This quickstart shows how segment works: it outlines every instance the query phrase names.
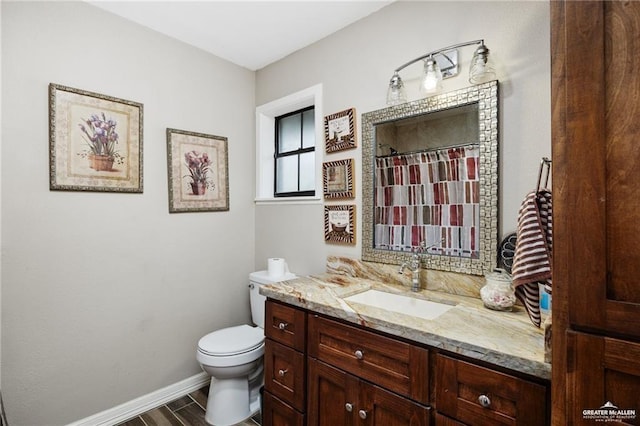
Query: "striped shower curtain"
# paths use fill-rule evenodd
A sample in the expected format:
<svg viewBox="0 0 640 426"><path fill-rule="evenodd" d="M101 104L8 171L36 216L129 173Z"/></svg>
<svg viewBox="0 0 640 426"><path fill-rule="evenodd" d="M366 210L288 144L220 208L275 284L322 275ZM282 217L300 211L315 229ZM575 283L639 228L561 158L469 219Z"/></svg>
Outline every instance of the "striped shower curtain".
<svg viewBox="0 0 640 426"><path fill-rule="evenodd" d="M479 242L479 146L475 144L462 147L403 154L376 158L374 204L375 248L408 251L424 242L427 246L436 245L429 253L477 258Z"/></svg>

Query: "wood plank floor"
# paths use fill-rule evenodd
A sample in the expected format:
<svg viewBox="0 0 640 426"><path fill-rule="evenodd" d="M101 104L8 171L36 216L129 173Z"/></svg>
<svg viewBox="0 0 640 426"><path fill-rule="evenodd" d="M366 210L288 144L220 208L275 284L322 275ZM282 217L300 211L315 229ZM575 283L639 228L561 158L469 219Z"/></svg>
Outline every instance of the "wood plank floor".
<svg viewBox="0 0 640 426"><path fill-rule="evenodd" d="M119 424L118 426L209 426L204 419L209 386L208 385L200 389L176 400L149 411L125 422ZM235 426L259 426L259 415L255 418L238 424Z"/></svg>

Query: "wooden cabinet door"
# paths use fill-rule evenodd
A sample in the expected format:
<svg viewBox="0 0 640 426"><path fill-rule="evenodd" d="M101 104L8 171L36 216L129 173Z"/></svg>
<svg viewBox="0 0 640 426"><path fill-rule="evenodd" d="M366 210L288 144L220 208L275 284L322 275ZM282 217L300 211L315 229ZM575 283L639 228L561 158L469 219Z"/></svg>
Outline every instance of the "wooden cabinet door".
<svg viewBox="0 0 640 426"><path fill-rule="evenodd" d="M266 339L265 343L264 366L264 384L266 390L292 406L299 411L304 411L305 405L305 375L304 354L300 353L289 347L280 344L270 339Z"/></svg>
<svg viewBox="0 0 640 426"><path fill-rule="evenodd" d="M635 410L635 418L623 419L617 424L640 425L640 344L622 340L588 334L569 331L567 335L567 358L570 367L567 382L570 395L568 402L568 424L578 425L596 423L596 418L589 418L589 413L585 414L585 410L598 410L609 402L621 410ZM599 422L609 420L600 418Z"/></svg>
<svg viewBox="0 0 640 426"><path fill-rule="evenodd" d="M428 426L430 422L430 408L422 406L407 399L361 380L350 374L315 359L309 359L308 364L309 375L308 380L309 385L308 404L308 426Z"/></svg>
<svg viewBox="0 0 640 426"><path fill-rule="evenodd" d="M263 405L261 414L263 426L304 426L304 416L291 407L268 392L265 392L263 396Z"/></svg>
<svg viewBox="0 0 640 426"><path fill-rule="evenodd" d="M361 381L360 386L360 403L358 406L358 418L365 424L369 426L428 426L430 423L430 408L419 405L409 400L366 382Z"/></svg>
<svg viewBox="0 0 640 426"><path fill-rule="evenodd" d="M601 404L602 392L609 392L617 385L637 389L639 377L632 375L605 374L607 384L582 366L591 363L600 371L606 363L606 353L583 345L584 355L567 346L571 338L578 347L586 338L577 338L573 331L593 333L594 343L609 335L637 342L640 338L640 165L640 54L640 1L551 1L552 123L554 237L553 256L553 318L552 419L554 425L584 425L577 403ZM593 400L582 400L590 390L586 383L594 383ZM634 366L634 359L626 358L629 364ZM633 408L640 410L637 400Z"/></svg>
<svg viewBox="0 0 640 426"><path fill-rule="evenodd" d="M552 84L554 107L553 152L554 224L554 310L556 285L562 295L560 303L568 303L569 323L575 329L615 334L638 339L640 335L640 187L640 74L640 2L629 1L579 2L551 2L554 21L552 39L564 42L565 49L554 53Z"/></svg>
<svg viewBox="0 0 640 426"><path fill-rule="evenodd" d="M348 426L357 424L356 420L358 409L358 379L344 372L315 359L309 358L308 363L308 407L307 411L308 421L308 426L336 426L341 425Z"/></svg>

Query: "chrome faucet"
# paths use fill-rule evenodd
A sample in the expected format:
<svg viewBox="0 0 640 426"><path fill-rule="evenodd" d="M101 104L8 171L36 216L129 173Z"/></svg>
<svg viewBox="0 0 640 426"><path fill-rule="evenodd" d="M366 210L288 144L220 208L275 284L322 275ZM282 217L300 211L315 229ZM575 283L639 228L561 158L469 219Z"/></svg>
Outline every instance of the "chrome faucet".
<svg viewBox="0 0 640 426"><path fill-rule="evenodd" d="M442 238L440 241L427 247L424 241L421 242L419 247L414 247L412 250L412 255L411 259L401 264L398 273L403 274L405 268L411 269L412 275L412 286L411 290L414 292L420 291L420 272L421 258L420 254L425 252L429 249L440 245L445 241Z"/></svg>
<svg viewBox="0 0 640 426"><path fill-rule="evenodd" d="M412 274L412 286L411 290L414 292L420 291L420 279L419 281L421 259L419 253L422 249L422 247L417 247L412 249L413 254L410 260L405 262L400 265L398 272L399 274L403 274L405 268L411 269Z"/></svg>

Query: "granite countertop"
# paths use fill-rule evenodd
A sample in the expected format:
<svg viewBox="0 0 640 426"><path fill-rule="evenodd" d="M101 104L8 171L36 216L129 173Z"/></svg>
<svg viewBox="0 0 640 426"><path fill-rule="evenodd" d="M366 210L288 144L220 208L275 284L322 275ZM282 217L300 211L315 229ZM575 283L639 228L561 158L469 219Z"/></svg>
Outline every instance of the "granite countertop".
<svg viewBox="0 0 640 426"><path fill-rule="evenodd" d="M524 309L520 306L515 306L512 312L502 312L486 309L480 299L436 291L424 290L413 294L408 287L363 278L332 274L321 274L265 285L260 288L260 293L266 297L363 326L451 352L494 364L547 380L551 380L551 364L544 362L544 331L531 323ZM343 300L343 298L370 289L420 298L436 302L455 305L452 309L431 320L394 312Z"/></svg>

